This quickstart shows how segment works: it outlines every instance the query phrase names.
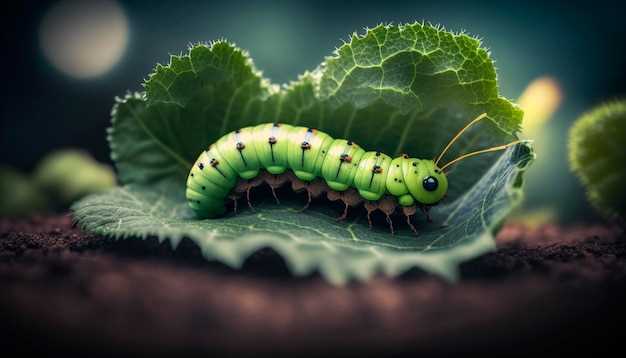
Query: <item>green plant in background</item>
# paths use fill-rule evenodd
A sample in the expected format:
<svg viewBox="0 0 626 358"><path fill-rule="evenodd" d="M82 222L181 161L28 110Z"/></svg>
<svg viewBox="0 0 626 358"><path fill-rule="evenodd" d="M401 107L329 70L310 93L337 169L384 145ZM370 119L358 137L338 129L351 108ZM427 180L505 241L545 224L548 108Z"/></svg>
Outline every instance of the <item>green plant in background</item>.
<svg viewBox="0 0 626 358"><path fill-rule="evenodd" d="M333 136L349 138L364 147L394 155L404 153L423 158L434 158L455 132L478 114L486 112L489 119L469 130L448 154L453 158L476 148L489 147L514 140L521 124L522 112L509 101L499 95L493 62L478 40L464 34L455 34L427 24L416 23L407 25L380 25L361 35L354 35L314 71L305 73L296 81L284 86L273 85L257 71L247 53L225 41L191 47L186 55L172 56L169 65L158 65L145 83L145 93L130 94L116 101L109 137L111 151L122 186L102 194L89 196L74 205L75 216L81 226L89 232L120 238L152 236L176 246L183 237L191 238L207 257L238 268L250 254L266 246L281 254L293 274L302 275L318 271L332 283L343 283L351 279L364 280L378 273L397 275L415 266L448 278L456 277L458 264L495 248L493 234L505 217L520 200L523 171L534 156L529 143L520 144L501 155L490 155L463 162L450 174L449 200L432 211L436 224L417 223L421 235L416 238L408 228L392 236L384 226L369 230L364 215L353 215L345 222L336 222L337 211L326 202L304 212L297 211L304 204L297 195L281 200L280 206L269 200L255 203L256 209L214 220L198 220L187 205L185 194L186 178L197 155L225 133L243 127L266 122L280 122L319 129Z"/></svg>
<svg viewBox="0 0 626 358"><path fill-rule="evenodd" d="M37 213L44 213L53 209L65 209L74 201L86 195L101 192L116 186L115 174L109 166L97 162L87 153L79 150L65 149L50 153L39 162L32 177L8 167L0 167L0 216L25 216Z"/></svg>
<svg viewBox="0 0 626 358"><path fill-rule="evenodd" d="M55 152L48 155L40 162L35 170L34 177L35 183L51 197L53 201L63 206L68 205L78 199L88 194L100 192L115 186L116 182L115 175L110 167L100 163L93 159L88 153L78 150L74 150L68 149Z"/></svg>
<svg viewBox="0 0 626 358"><path fill-rule="evenodd" d="M45 194L30 178L14 169L7 167L0 167L0 216L25 216L46 211L48 207L48 200Z"/></svg>
<svg viewBox="0 0 626 358"><path fill-rule="evenodd" d="M626 100L605 103L584 114L576 121L569 134L569 159L571 168L581 180L587 191L588 198L592 205L608 217L619 216L626 219L626 150L623 145L626 141Z"/></svg>

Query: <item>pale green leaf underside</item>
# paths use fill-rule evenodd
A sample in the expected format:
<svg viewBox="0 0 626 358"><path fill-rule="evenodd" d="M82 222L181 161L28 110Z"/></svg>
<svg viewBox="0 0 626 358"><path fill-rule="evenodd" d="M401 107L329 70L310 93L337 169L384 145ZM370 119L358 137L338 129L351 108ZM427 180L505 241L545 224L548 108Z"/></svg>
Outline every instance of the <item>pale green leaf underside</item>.
<svg viewBox="0 0 626 358"><path fill-rule="evenodd" d="M379 150L391 155L404 153L421 158L434 158L454 133L478 114L487 112L489 119L472 128L457 142L444 161L471 150L509 142L521 125L522 111L498 94L495 69L488 53L475 38L462 34L454 34L423 23L405 25L381 25L360 36L355 35L314 71L305 73L297 81L282 87L270 84L255 68L247 53L226 42L193 46L187 54L172 57L168 66L158 65L145 83L146 94L130 94L116 102L109 137L113 159L124 187L104 195L87 198L75 206L77 219L88 231L120 237L152 235L177 242L183 235L192 238L209 257L237 266L253 251L268 245L283 255L295 273L304 273L317 269L334 282L343 282L352 278L366 278L378 270L392 274L416 266L451 277L457 263L493 247L491 231L511 208L518 194L517 163L522 157L489 155L463 162L449 175L449 204L435 208L435 220L451 223L443 228L428 224L419 238L409 237L406 231L392 237L383 226L371 232L362 218L346 223L335 223L329 208L319 205L306 213L297 213L287 205L279 207L263 203L257 212L213 220L194 220L184 201L185 178L199 153L228 131L263 122L281 122L317 128L337 138L351 139L367 150Z"/></svg>

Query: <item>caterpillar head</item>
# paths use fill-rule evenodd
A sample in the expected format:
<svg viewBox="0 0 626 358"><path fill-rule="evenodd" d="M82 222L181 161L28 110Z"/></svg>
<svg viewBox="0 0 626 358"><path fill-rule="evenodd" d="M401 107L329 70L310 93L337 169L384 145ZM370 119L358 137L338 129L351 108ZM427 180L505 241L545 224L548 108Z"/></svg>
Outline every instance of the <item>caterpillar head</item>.
<svg viewBox="0 0 626 358"><path fill-rule="evenodd" d="M409 168L408 177L406 182L410 193L416 201L422 204L431 205L435 204L444 198L448 189L448 182L445 173L437 166L433 160L413 160Z"/></svg>
<svg viewBox="0 0 626 358"><path fill-rule="evenodd" d="M448 162L444 165L440 167L438 164L455 141L470 127L482 119L487 118L487 114L483 113L477 117L465 126L454 136L437 157L433 160L417 160L412 163L414 179L406 182L411 194L418 202L425 204L434 204L443 199L447 193L448 185L446 174L446 169L459 162L470 157L481 154L496 151L503 150L520 142L519 140L506 144L476 151L464 154Z"/></svg>

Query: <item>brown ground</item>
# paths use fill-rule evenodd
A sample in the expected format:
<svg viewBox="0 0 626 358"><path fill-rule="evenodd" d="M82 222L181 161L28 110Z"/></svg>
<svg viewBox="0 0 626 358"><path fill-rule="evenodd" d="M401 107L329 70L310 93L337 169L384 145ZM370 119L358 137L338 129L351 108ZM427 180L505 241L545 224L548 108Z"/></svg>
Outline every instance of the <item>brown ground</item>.
<svg viewBox="0 0 626 358"><path fill-rule="evenodd" d="M626 283L626 241L623 234L605 227L565 228L546 226L536 230L527 230L515 225L506 225L498 238L500 249L463 265L463 279L453 286L419 272L413 272L395 280L380 278L367 283L341 288L328 285L317 276L297 280L288 274L280 258L271 251L262 251L251 258L243 271L235 271L215 263L207 263L193 244L186 240L176 252L153 241L129 240L117 242L84 234L72 226L69 217L57 216L18 220L0 219L0 342L11 350L36 351L68 351L72 353L134 353L205 352L259 353L321 352L398 353L406 352L431 353L490 351L510 353L603 351L619 347L624 337L624 303Z"/></svg>

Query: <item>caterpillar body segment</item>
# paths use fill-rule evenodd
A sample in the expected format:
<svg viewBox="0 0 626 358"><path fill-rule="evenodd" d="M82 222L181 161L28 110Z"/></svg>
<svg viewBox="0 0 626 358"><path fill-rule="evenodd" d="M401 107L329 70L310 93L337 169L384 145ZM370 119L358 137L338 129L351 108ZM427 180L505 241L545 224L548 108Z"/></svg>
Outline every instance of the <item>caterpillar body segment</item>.
<svg viewBox="0 0 626 358"><path fill-rule="evenodd" d="M339 219L345 219L349 206L365 205L371 227L370 212L380 210L385 214L392 233L393 225L390 216L400 206L409 226L417 233L410 219L419 206L426 214L428 207L435 205L445 197L448 185L445 169L456 162L478 154L504 149L518 142L465 154L440 167L438 163L452 144L467 128L486 116L482 114L461 130L435 160L412 158L405 154L395 158L377 151L366 151L354 142L344 139L335 139L318 129L275 123L266 123L244 128L225 134L198 157L188 176L186 194L189 205L200 218L213 218L224 214L226 199L233 199L236 208L236 199L245 194L248 199L248 205L252 208L249 198L251 188L267 182L278 203L275 189L289 182L295 191L306 190L309 201L325 192L330 201L341 200L346 207Z"/></svg>
<svg viewBox="0 0 626 358"><path fill-rule="evenodd" d="M414 205L415 201L413 197L409 192L407 185L405 181L404 173L408 171L409 161L407 154L397 158L396 158L391 161L386 179L386 188L389 193L397 198L400 205L406 207Z"/></svg>
<svg viewBox="0 0 626 358"><path fill-rule="evenodd" d="M360 146L350 141L343 139L335 139L329 148L324 159L321 171L321 175L332 190L339 191L344 191L352 186L354 178L358 170L358 165L365 152Z"/></svg>
<svg viewBox="0 0 626 358"><path fill-rule="evenodd" d="M308 182L313 180L320 175L322 165L328 149L332 143L333 139L326 133L311 128L299 127L292 127L290 136L286 139L288 142L288 150L287 154L289 167L299 179Z"/></svg>
<svg viewBox="0 0 626 358"><path fill-rule="evenodd" d="M217 150L222 156L227 164L244 179L251 179L257 176L261 167L257 154L254 141L256 137L253 131L254 127L246 127L228 134L220 138L216 144Z"/></svg>
<svg viewBox="0 0 626 358"><path fill-rule="evenodd" d="M194 190L189 187L186 192L187 197L190 205L198 215L214 216L223 214L225 212L224 199L205 195Z"/></svg>
<svg viewBox="0 0 626 358"><path fill-rule="evenodd" d="M257 156L262 167L270 173L276 175L284 173L288 168L288 164L287 157L289 141L285 140L278 140L278 138L287 138L292 130L292 126L284 124L283 125L269 123L256 126L253 130L254 139L253 144L255 148Z"/></svg>
<svg viewBox="0 0 626 358"><path fill-rule="evenodd" d="M354 185L357 189L360 195L367 200L372 201L378 200L386 193L386 179L392 158L387 155L380 152L366 152L362 157L358 165L358 169L354 181Z"/></svg>

